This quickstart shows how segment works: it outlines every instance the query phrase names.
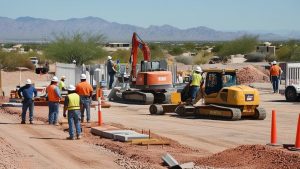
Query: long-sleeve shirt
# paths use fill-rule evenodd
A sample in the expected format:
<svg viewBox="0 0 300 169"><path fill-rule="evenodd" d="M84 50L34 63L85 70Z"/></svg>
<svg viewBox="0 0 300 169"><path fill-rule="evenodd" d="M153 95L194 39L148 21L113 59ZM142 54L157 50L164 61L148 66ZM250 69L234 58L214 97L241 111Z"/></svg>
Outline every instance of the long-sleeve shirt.
<svg viewBox="0 0 300 169"><path fill-rule="evenodd" d="M21 98L24 97L24 99L32 99L32 98L37 96L37 90L31 85L26 85L22 87L18 90L18 94Z"/></svg>

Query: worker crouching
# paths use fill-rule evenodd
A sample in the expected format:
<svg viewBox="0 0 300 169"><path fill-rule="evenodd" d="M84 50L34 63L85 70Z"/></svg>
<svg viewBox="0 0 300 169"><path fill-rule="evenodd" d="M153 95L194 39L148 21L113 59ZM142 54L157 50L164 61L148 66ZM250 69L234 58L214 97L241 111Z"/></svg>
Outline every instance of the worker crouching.
<svg viewBox="0 0 300 169"><path fill-rule="evenodd" d="M80 108L81 101L80 96L75 92L76 88L72 85L71 84L68 88L68 94L65 99L64 106L63 116L66 117L66 112L68 109L68 117L69 133L69 137L66 139L73 140L75 139L74 134L73 125L75 126L76 132L76 138L79 139L81 138L81 130L80 119L81 115Z"/></svg>

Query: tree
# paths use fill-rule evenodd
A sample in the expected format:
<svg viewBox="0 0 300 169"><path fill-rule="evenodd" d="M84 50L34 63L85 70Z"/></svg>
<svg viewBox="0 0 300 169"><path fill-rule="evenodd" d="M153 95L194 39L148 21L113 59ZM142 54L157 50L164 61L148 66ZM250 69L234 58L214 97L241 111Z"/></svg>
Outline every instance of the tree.
<svg viewBox="0 0 300 169"><path fill-rule="evenodd" d="M78 65L80 65L84 63L86 64L95 59L98 59L106 56L106 52L98 45L104 42L104 36L100 34L98 35L94 35L87 33L75 33L72 35L67 35L62 33L58 36L56 36L54 41L51 43L49 45L46 49L46 56L51 60L66 63L72 63L74 59Z"/></svg>
<svg viewBox="0 0 300 169"><path fill-rule="evenodd" d="M246 54L251 52L254 51L258 43L258 36L249 35L245 35L241 37L232 41L225 43L221 47L218 53L222 60L227 60L230 55L239 54Z"/></svg>

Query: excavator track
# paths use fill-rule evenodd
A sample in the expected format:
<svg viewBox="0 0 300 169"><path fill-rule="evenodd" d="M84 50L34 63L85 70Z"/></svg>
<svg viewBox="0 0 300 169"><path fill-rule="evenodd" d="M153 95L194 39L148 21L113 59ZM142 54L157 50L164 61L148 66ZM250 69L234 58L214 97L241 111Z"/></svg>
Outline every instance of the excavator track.
<svg viewBox="0 0 300 169"><path fill-rule="evenodd" d="M223 106L216 105L210 104L212 105L200 106L195 107L194 115L210 118L215 118L227 120L240 120L241 118L241 111L239 108L235 108Z"/></svg>
<svg viewBox="0 0 300 169"><path fill-rule="evenodd" d="M122 97L124 100L129 102L142 104L149 105L154 103L154 95L151 93L146 93L138 91L126 91L122 93Z"/></svg>
<svg viewBox="0 0 300 169"><path fill-rule="evenodd" d="M257 107L255 110L255 114L253 118L253 119L258 120L264 120L266 117L266 110L263 108Z"/></svg>

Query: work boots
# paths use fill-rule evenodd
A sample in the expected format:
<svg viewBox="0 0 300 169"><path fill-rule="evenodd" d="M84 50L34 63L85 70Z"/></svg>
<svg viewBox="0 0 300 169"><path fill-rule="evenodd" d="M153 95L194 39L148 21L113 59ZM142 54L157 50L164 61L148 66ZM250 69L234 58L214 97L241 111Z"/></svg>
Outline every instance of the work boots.
<svg viewBox="0 0 300 169"><path fill-rule="evenodd" d="M22 124L26 124L26 122L22 120L21 123Z"/></svg>

